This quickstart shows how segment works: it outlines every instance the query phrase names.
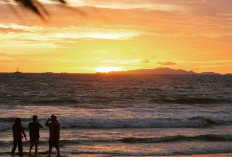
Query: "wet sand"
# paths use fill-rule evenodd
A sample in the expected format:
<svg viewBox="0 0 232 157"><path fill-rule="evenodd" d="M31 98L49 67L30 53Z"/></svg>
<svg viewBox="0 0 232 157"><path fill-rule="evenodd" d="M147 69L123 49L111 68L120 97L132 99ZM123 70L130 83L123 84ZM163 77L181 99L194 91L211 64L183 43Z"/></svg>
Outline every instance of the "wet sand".
<svg viewBox="0 0 232 157"><path fill-rule="evenodd" d="M182 155L166 156L139 156L142 157L232 157L232 153L223 153L221 154L205 154L189 155ZM69 157L107 157L111 156L116 157L132 157L130 156L118 156L101 154L97 155L89 154L82 154L78 155L72 155Z"/></svg>

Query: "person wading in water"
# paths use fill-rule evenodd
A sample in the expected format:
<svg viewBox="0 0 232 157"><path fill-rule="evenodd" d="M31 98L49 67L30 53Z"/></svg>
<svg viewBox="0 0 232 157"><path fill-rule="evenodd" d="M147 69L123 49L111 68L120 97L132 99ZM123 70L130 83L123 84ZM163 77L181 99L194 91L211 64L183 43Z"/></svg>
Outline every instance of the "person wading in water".
<svg viewBox="0 0 232 157"><path fill-rule="evenodd" d="M42 125L38 122L37 117L35 114L32 119L33 119L33 121L29 123L28 127L29 129L30 142L30 146L29 155L31 155L31 151L34 145L35 145L35 155L37 155L38 148L39 138L40 137L39 133L39 129L42 128Z"/></svg>
<svg viewBox="0 0 232 157"><path fill-rule="evenodd" d="M53 145L56 148L58 156L60 156L59 142L60 136L60 125L58 121L57 122L57 117L53 115L51 115L51 120L49 117L45 124L48 128L49 126L49 134L50 132L49 141L49 156L51 156L52 150Z"/></svg>
<svg viewBox="0 0 232 157"><path fill-rule="evenodd" d="M22 140L24 135L26 141L27 137L26 139L26 134L25 134L23 126L21 124L21 120L20 118L16 118L12 127L13 137L14 142L13 140L14 145L12 149L11 154L14 155L15 153L15 151L18 145L19 156L22 156L23 154L23 145Z"/></svg>

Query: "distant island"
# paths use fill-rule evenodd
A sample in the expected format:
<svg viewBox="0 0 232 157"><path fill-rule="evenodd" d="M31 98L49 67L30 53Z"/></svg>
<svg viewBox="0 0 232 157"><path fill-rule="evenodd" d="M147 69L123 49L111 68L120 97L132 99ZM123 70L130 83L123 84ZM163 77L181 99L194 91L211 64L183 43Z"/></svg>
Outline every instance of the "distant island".
<svg viewBox="0 0 232 157"><path fill-rule="evenodd" d="M201 75L222 75L219 73L211 72L207 72L197 73L193 71L188 71L180 69L175 70L177 69L165 68L156 68L152 69L139 69L127 71L112 71L108 73L111 74L175 74L192 75L196 74Z"/></svg>

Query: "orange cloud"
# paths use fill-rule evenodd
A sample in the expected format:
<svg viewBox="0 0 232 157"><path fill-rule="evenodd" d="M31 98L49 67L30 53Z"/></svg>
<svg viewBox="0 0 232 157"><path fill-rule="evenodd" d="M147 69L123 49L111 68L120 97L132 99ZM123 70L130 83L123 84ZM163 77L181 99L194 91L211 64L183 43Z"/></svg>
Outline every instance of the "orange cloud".
<svg viewBox="0 0 232 157"><path fill-rule="evenodd" d="M147 59L145 59L140 62L142 63L149 63L151 62Z"/></svg>
<svg viewBox="0 0 232 157"><path fill-rule="evenodd" d="M168 66L172 65L176 65L176 63L169 61L165 62L158 62L158 64L163 65L167 65Z"/></svg>

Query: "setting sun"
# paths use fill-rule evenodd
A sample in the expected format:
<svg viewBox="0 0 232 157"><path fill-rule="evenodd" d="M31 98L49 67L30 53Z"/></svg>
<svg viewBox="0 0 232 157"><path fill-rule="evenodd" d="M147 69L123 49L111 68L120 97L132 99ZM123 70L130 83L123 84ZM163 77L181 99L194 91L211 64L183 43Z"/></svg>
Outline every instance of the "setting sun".
<svg viewBox="0 0 232 157"><path fill-rule="evenodd" d="M96 70L96 72L109 73L107 72L115 71L119 71L122 69L118 67L97 67Z"/></svg>

